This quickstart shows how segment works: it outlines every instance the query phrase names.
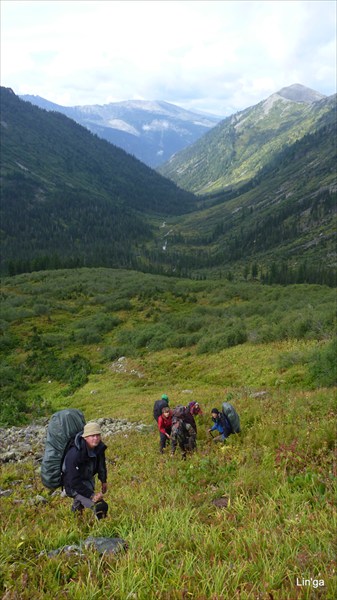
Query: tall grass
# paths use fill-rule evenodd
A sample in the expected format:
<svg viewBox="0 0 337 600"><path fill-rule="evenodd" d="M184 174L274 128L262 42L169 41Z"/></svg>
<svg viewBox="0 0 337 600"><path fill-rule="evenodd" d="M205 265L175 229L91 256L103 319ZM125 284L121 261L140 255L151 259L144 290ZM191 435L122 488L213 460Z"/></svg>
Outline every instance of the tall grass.
<svg viewBox="0 0 337 600"><path fill-rule="evenodd" d="M200 354L197 341L191 346L165 344L159 351L148 346L166 323L173 335L216 335L215 322L224 323L224 314L233 310L232 318L243 320L250 337L252 320L263 317L265 327L272 327L272 318L263 316L263 299L266 314L275 315L277 302L289 302L288 312L298 310L304 299L299 290L270 289L261 293L259 287L209 288L203 282L177 283L145 276L136 281L135 275L81 270L76 281L71 281L65 272L53 274L54 282L46 273L16 277L4 290L8 298L27 295L27 311L31 297L43 294L48 313L6 321L6 334L13 342L5 344L4 356L13 374L35 352L40 351L44 339L58 340L46 350L45 368L52 349L56 354L55 371L61 364L82 365L70 359L77 354L89 361L91 367L80 387L74 388L71 397L63 394L69 383L44 375L34 381L22 375L23 399L39 395L47 412L68 406L82 408L87 419L103 416L121 418L153 425L147 432L132 432L107 438L109 518L95 523L89 510L78 520L70 511L71 500L49 492L42 486L36 461L3 464L0 476L0 489L11 493L0 497L1 523L0 588L3 599L42 600L53 598L125 600L132 597L140 600L315 599L335 599L337 592L335 556L336 508L336 417L335 386L323 387L326 359L333 351L331 336L332 303L317 286L306 287L307 298L318 311L314 319L321 324L321 334L290 338L259 343L252 341ZM198 399L204 412L198 419L198 451L183 462L178 452L173 458L158 451L159 436L152 419L152 403L165 391L172 406ZM207 431L211 424L210 410L229 397L241 416L242 434L230 437L225 445L214 444ZM113 557L88 550L82 555L47 555L55 549L82 542L90 535L124 538L129 549ZM104 344L82 345L71 333L86 328L86 315L91 328L98 323ZM131 334L123 343L134 350L125 356L125 370L116 369L108 349L117 346L117 336ZM118 302L118 323L101 318L106 293L109 307ZM154 334L134 349L134 342L146 333ZM136 293L136 283L145 285L142 292ZM212 502L222 497L222 509ZM315 580L324 582L324 586L312 587ZM324 297L321 313L317 304ZM26 306L18 301L20 312Z"/></svg>
<svg viewBox="0 0 337 600"><path fill-rule="evenodd" d="M242 433L229 439L225 446L216 446L206 435L212 402L204 400L203 407L205 413L199 420L198 451L185 462L179 456L159 455L157 430L108 438L109 486L107 497L110 507L107 521L94 522L89 511L78 521L69 511L71 500L50 495L42 486L34 462L4 465L1 475L1 489L13 489L12 495L1 499L2 521L2 592L9 598L78 598L85 593L88 597L123 598L279 598L334 598L337 589L334 569L336 513L334 508L336 464L334 454L334 393L321 392L271 394L266 398L237 397L235 403L241 415ZM87 551L84 557L61 555L48 557L48 552L68 544L77 544L89 535L121 537L129 543L128 551L115 557L100 557L93 551ZM296 579L324 579L324 590L316 590L296 587ZM221 497L226 498L226 508L217 508L212 501ZM48 501L42 504L32 502L38 493ZM144 420L151 422L150 410L144 410Z"/></svg>

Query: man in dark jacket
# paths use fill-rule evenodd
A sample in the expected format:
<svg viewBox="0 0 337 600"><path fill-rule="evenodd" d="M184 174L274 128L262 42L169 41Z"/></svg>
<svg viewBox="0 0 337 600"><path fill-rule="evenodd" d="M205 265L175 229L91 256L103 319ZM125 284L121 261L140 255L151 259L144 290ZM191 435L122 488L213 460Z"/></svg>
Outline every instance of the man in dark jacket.
<svg viewBox="0 0 337 600"><path fill-rule="evenodd" d="M106 446L101 440L101 432L99 424L95 422L90 422L85 425L83 432L77 434L73 444L67 452L62 466L63 476L63 484L67 495L73 498L72 512L81 511L85 508L91 508L99 520L107 515L108 506L103 499L103 495L107 490L107 473L105 455ZM94 480L96 473L102 485L101 492L95 492L95 480Z"/></svg>
<svg viewBox="0 0 337 600"><path fill-rule="evenodd" d="M207 431L212 435L212 431L218 431L218 435L212 438L214 442L225 442L228 437L233 433L232 428L229 421L224 414L217 409L218 408L213 408L211 412L212 420L215 424Z"/></svg>

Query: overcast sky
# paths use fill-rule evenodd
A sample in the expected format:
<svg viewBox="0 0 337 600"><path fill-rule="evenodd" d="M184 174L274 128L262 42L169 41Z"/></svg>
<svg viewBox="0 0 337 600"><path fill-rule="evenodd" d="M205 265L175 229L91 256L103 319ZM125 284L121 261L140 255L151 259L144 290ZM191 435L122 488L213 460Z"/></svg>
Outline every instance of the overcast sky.
<svg viewBox="0 0 337 600"><path fill-rule="evenodd" d="M1 0L1 85L12 88L16 94L33 94L65 106L100 104L133 99L164 100L191 110L203 111L225 116L253 105L285 86L300 83L327 95L336 93L336 0L229 1L159 0L142 1L136 0L75 1L67 0Z"/></svg>

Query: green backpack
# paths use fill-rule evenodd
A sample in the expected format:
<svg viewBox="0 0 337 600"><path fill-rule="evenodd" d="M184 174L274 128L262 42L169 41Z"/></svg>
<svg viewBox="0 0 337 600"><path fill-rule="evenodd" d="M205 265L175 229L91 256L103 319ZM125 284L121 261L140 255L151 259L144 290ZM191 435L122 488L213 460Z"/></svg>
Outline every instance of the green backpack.
<svg viewBox="0 0 337 600"><path fill-rule="evenodd" d="M232 428L233 433L240 433L241 429L240 424L240 419L238 414L232 404L228 402L224 402L222 405L222 412L228 420Z"/></svg>
<svg viewBox="0 0 337 600"><path fill-rule="evenodd" d="M85 419L83 414L80 410L74 409L64 409L53 414L48 425L45 445L45 449L41 465L41 478L43 485L50 489L55 489L62 486L62 465L65 454L77 433L83 431L85 423Z"/></svg>

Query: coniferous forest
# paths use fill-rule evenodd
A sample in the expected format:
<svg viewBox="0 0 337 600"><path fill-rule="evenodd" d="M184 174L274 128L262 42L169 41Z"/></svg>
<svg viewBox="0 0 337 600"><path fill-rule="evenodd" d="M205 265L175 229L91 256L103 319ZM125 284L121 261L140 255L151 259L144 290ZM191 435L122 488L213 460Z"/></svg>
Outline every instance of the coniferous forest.
<svg viewBox="0 0 337 600"><path fill-rule="evenodd" d="M301 134L297 113L295 124L291 120L292 132L299 131L293 143L287 142L270 152L270 157L248 180L233 182L223 188L204 195L185 191L123 151L99 138L63 115L43 110L19 99L10 89L1 88L2 124L1 205L2 243L1 270L10 275L44 269L87 267L121 267L161 274L198 278L253 278L265 283L320 283L332 286L336 280L335 225L336 103L333 97L321 101L300 115L307 128ZM215 166L221 160L212 147L211 163ZM225 122L214 129L227 131ZM241 164L238 149L233 160ZM196 143L204 148L205 140ZM204 140L212 136L211 130Z"/></svg>

